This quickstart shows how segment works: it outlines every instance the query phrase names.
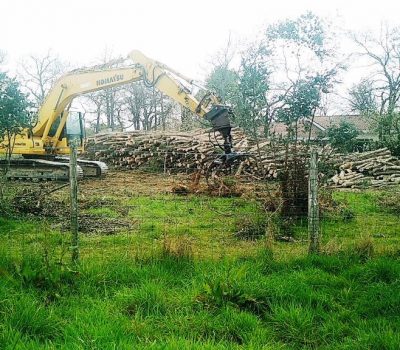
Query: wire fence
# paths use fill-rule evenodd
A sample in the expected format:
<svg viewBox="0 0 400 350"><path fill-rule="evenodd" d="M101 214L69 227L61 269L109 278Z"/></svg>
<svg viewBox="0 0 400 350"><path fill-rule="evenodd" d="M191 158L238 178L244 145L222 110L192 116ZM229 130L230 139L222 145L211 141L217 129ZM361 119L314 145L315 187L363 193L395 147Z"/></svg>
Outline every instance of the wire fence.
<svg viewBox="0 0 400 350"><path fill-rule="evenodd" d="M400 228L399 210L400 186L393 182L390 187L339 188L322 177L321 173L326 165L320 161L310 168L310 153L297 153L295 159L287 163L278 176L264 178L255 173L246 173L246 160L241 159L229 173L222 168L207 175L206 171L188 171L183 175L180 167L169 167L159 172L151 161L135 170L114 169L103 179L85 179L79 182L78 202L79 214L79 254L81 262L103 261L108 259L169 256L178 259L220 259L226 257L240 258L256 254L263 249L274 249L276 254L283 258L289 252L305 255L308 251L330 253L351 247L355 244L365 244L365 254L369 254L368 249L383 250L392 248L398 243ZM6 255L21 258L37 254L39 258L69 263L71 252L71 242L69 212L70 202L68 188L56 183L33 183L20 181L7 184L6 190L10 193L11 219L2 219L2 246ZM242 176L234 176L239 168Z"/></svg>

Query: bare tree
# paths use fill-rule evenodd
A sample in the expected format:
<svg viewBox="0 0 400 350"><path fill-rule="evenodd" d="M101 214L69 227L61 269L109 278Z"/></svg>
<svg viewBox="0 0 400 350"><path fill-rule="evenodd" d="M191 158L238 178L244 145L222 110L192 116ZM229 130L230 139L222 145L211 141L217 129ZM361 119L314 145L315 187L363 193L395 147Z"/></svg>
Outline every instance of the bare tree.
<svg viewBox="0 0 400 350"><path fill-rule="evenodd" d="M161 126L161 130L165 131L167 127L167 123L168 119L172 116L174 105L176 105L176 103L166 96L161 92L158 92L159 96L159 102L160 106L158 123L157 125Z"/></svg>
<svg viewBox="0 0 400 350"><path fill-rule="evenodd" d="M103 116L105 120L105 127L112 130L120 129L118 130L124 129L124 123L122 115L124 105L123 96L123 87L112 87L107 89L101 90L87 95L88 100L93 104L95 117L95 123L94 130L96 134L100 131L102 123L101 121ZM99 64L95 67L101 69L112 68L116 68L121 65L122 61L121 59L115 57L112 50L106 47L102 52L98 60Z"/></svg>
<svg viewBox="0 0 400 350"><path fill-rule="evenodd" d="M115 87L99 91L99 95L102 100L103 108L103 112L106 117L107 127L114 131L117 128L123 128L123 125L121 125L121 120L118 121L118 116L120 115L122 107L122 103L121 88Z"/></svg>
<svg viewBox="0 0 400 350"><path fill-rule="evenodd" d="M124 101L126 108L129 113L127 119L129 122L128 127L132 127L136 130L144 129L145 130L156 130L161 127L164 131L166 128L168 118L171 113L173 108L173 104L169 98L168 98L154 87L146 87L141 81L127 85L124 89Z"/></svg>
<svg viewBox="0 0 400 350"><path fill-rule="evenodd" d="M124 88L125 92L125 103L130 114L128 118L131 124L135 130L141 130L141 125L142 111L144 107L145 93L144 87L139 83L133 83Z"/></svg>
<svg viewBox="0 0 400 350"><path fill-rule="evenodd" d="M89 114L95 115L95 119L90 121L96 134L102 129L120 130L132 128L136 130L154 130L160 128L166 129L168 117L171 113L172 109L172 103L168 98L154 87L148 87L141 81L120 86L101 90L86 95L86 100L90 106L90 110ZM105 48L100 59L101 64L96 66L97 69L110 68L117 68L123 63L123 59L113 57L112 51L107 48Z"/></svg>
<svg viewBox="0 0 400 350"><path fill-rule="evenodd" d="M98 94L94 93L89 93L85 95L84 103L83 101L82 106L84 109L86 114L89 115L95 115L95 119L91 118L89 119L91 120L85 120L89 123L95 134L99 133L101 131L102 119L101 121L102 113L102 100Z"/></svg>
<svg viewBox="0 0 400 350"><path fill-rule="evenodd" d="M58 56L54 54L50 50L44 55L31 55L26 58L24 58L20 64L19 74L18 74L23 86L30 94L33 98L35 106L38 107L42 104L46 95L54 83L68 68L68 64L60 60Z"/></svg>
<svg viewBox="0 0 400 350"><path fill-rule="evenodd" d="M361 51L359 54L367 59L371 64L372 73L368 79L364 79L360 84L351 90L352 100L352 105L362 112L358 102L363 101L367 101L370 107L376 105L376 110L373 112L369 111L368 115L377 117L378 127L380 139L384 141L389 140L397 136L398 141L400 141L400 118L399 114L400 88L400 27L396 27L392 28L387 25L382 25L380 34L377 36L373 36L368 33L357 35L353 35L353 40L357 44Z"/></svg>
<svg viewBox="0 0 400 350"><path fill-rule="evenodd" d="M328 22L310 12L308 12L295 19L282 21L268 27L266 33L267 40L266 45L270 53L269 57L272 70L270 88L268 92L269 110L269 120L277 119L283 122L287 127L289 139L297 141L300 121L313 119L317 112L323 112L327 94L331 93L334 85L338 82L336 77L345 67L342 61L338 59L336 43L333 38L334 34ZM311 136L311 127L308 134L308 141Z"/></svg>

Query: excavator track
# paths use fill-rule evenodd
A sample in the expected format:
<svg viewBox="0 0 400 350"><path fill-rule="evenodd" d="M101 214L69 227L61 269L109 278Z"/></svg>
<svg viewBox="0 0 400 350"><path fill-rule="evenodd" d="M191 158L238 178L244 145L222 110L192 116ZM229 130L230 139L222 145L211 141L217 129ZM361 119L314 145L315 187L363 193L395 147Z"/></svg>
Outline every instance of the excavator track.
<svg viewBox="0 0 400 350"><path fill-rule="evenodd" d="M99 161L92 161L88 160L78 159L77 162L83 171L83 177L86 178L90 177L91 178L95 178L104 177L106 174L108 170L108 166L103 162ZM69 163L69 158L67 157L63 157L59 156L54 159L58 162L67 163Z"/></svg>
<svg viewBox="0 0 400 350"><path fill-rule="evenodd" d="M6 175L7 179L14 180L46 181L69 181L69 171L70 167L68 163L39 159L12 159L10 162L9 168ZM78 178L83 178L84 173L80 165L77 165L77 174ZM7 164L5 160L0 160L0 168L5 168Z"/></svg>

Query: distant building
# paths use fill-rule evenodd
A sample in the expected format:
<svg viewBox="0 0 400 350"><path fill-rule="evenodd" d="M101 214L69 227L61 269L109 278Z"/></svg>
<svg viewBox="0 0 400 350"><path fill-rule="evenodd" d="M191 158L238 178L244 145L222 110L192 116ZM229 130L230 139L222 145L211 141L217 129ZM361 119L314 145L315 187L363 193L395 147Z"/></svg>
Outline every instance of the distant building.
<svg viewBox="0 0 400 350"><path fill-rule="evenodd" d="M333 116L316 116L313 118L304 118L299 121L297 135L298 140L309 140L309 136L311 140L322 140L326 139L327 129L333 126L338 126L343 121L353 124L359 132L357 139L361 141L378 141L378 134L370 126L365 117L358 115L335 115ZM287 136L288 132L286 125L280 122L273 122L271 125L271 134L278 138L283 138Z"/></svg>

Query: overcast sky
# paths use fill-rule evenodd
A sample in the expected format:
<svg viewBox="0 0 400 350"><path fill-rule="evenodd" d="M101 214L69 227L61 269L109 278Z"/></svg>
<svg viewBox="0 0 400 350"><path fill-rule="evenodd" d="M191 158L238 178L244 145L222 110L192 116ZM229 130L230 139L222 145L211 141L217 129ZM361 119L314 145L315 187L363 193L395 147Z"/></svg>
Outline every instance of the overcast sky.
<svg viewBox="0 0 400 350"><path fill-rule="evenodd" d="M137 48L146 54L175 68L179 71L197 78L203 78L207 62L214 53L225 44L230 34L236 39L249 40L264 28L266 24L290 17L295 17L309 10L321 16L330 17L340 27L354 30L377 29L382 21L400 24L400 1L392 0L292 0L241 0L164 0L70 0L66 1L54 0L0 0L0 49L7 51L9 66L26 54L42 54L50 49L75 65L88 65L94 63L106 46L116 54L126 55L131 49Z"/></svg>

